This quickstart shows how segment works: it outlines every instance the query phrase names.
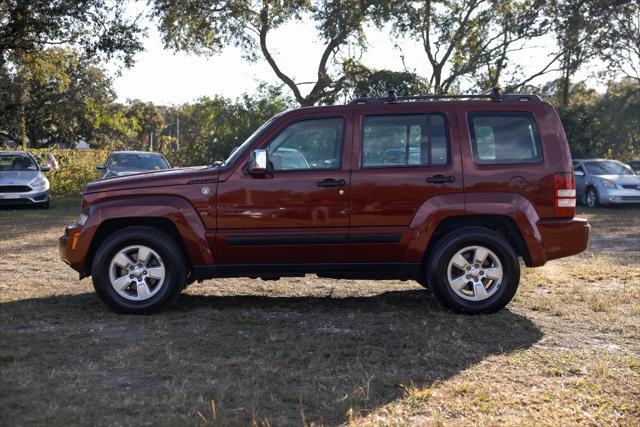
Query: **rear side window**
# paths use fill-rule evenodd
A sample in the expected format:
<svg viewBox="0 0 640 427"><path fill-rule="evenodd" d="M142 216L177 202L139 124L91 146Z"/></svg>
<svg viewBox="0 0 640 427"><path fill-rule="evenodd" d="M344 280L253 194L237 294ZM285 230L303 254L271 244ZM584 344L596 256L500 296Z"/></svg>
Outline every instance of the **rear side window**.
<svg viewBox="0 0 640 427"><path fill-rule="evenodd" d="M539 134L532 114L527 112L474 112L468 114L468 121L475 159L477 164L533 163L540 162L542 157Z"/></svg>
<svg viewBox="0 0 640 427"><path fill-rule="evenodd" d="M444 165L448 163L448 142L445 117L441 114L412 114L408 115L401 115L367 116L363 118L362 167L387 167L433 165Z"/></svg>

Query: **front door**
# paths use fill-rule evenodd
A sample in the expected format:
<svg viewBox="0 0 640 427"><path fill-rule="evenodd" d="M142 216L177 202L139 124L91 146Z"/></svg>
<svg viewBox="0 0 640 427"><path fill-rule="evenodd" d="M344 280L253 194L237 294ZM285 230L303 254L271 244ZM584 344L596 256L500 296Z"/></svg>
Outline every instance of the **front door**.
<svg viewBox="0 0 640 427"><path fill-rule="evenodd" d="M260 148L267 148L273 171L263 176L253 176L240 167L225 181L218 184L216 249L216 262L224 264L296 264L342 262L346 259L348 245L350 173L349 155L351 146L351 126L348 114L299 119L292 119L280 124L273 136L259 143Z"/></svg>

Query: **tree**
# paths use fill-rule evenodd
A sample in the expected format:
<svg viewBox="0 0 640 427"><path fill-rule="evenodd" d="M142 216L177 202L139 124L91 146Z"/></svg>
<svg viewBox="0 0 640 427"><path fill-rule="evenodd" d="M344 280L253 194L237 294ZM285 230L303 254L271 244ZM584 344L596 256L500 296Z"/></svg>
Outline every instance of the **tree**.
<svg viewBox="0 0 640 427"><path fill-rule="evenodd" d="M107 57L119 56L127 65L131 64L134 54L142 48L140 38L143 32L136 20L127 19L125 15L125 4L121 2L113 2L106 0L0 0L0 65L4 64L12 54L17 57L39 51L49 46L65 45L74 46L91 56L102 54Z"/></svg>
<svg viewBox="0 0 640 427"><path fill-rule="evenodd" d="M350 64L340 95L346 102L357 97L373 97L386 96L387 90L392 89L396 91L397 95L402 96L418 95L428 93L429 89L429 83L425 79L414 73L407 71L378 70L370 69L361 64Z"/></svg>
<svg viewBox="0 0 640 427"><path fill-rule="evenodd" d="M371 0L286 0L282 1L218 0L153 0L153 15L159 19L165 44L171 48L199 53L214 54L229 45L240 47L248 59L255 61L260 57L267 61L275 74L291 91L296 101L303 106L318 104L332 98L340 91L346 78L339 56L340 49L350 43L363 46L365 41L363 29L366 23L380 23L387 12L387 3ZM268 41L269 33L288 23L303 21L311 22L316 26L320 40L324 43L324 49L317 63L317 76L314 82L298 82L281 67ZM300 87L304 84L311 84L311 89L305 95Z"/></svg>
<svg viewBox="0 0 640 427"><path fill-rule="evenodd" d="M607 29L598 40L596 44L600 51L600 57L608 63L610 69L634 80L640 87L640 2L634 1L630 1L613 9L611 17L608 22Z"/></svg>
<svg viewBox="0 0 640 427"><path fill-rule="evenodd" d="M508 55L514 50L521 49L524 42L543 33L547 24L541 19L540 10L541 0L523 0L519 1L501 0L424 0L417 2L395 1L393 24L395 34L418 40L422 45L428 60L427 78L431 93L444 94L457 90L464 79L474 80L486 88L497 85L507 65Z"/></svg>
<svg viewBox="0 0 640 427"><path fill-rule="evenodd" d="M0 67L2 74L3 96L0 97L0 125L14 141L28 138L33 147L58 145L65 146L73 146L80 140L90 141L95 138L96 131L91 120L90 112L108 109L115 97L110 80L94 59L79 56L76 51L60 48L50 48L40 52L23 54L19 62L13 64L14 71L10 73L6 66Z"/></svg>

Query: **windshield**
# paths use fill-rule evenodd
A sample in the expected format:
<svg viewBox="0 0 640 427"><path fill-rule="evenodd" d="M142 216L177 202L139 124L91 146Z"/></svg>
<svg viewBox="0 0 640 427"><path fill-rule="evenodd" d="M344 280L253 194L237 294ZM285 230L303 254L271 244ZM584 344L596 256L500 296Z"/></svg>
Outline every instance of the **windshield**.
<svg viewBox="0 0 640 427"><path fill-rule="evenodd" d="M283 113L280 113L266 121L239 146L234 148L231 152L228 158L224 161L223 165L227 165L234 162L237 158L241 156L246 149L275 119L279 117Z"/></svg>
<svg viewBox="0 0 640 427"><path fill-rule="evenodd" d="M38 171L38 166L30 156L22 154L0 154L0 171Z"/></svg>
<svg viewBox="0 0 640 427"><path fill-rule="evenodd" d="M112 154L108 167L108 168L114 171L150 171L157 170L168 169L171 167L163 156L156 154Z"/></svg>
<svg viewBox="0 0 640 427"><path fill-rule="evenodd" d="M590 162L586 162L586 166L590 173L594 175L635 175L631 168L619 162L615 161L592 161Z"/></svg>

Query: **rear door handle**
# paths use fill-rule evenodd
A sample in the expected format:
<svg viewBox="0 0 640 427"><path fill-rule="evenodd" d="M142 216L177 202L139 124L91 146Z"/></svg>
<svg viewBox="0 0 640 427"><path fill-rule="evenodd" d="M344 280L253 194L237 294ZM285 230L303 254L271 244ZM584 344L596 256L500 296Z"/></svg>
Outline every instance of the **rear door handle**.
<svg viewBox="0 0 640 427"><path fill-rule="evenodd" d="M446 176L438 174L430 177L426 178L426 182L429 183L441 184L448 183L454 183L455 181L455 176L451 175L450 176Z"/></svg>
<svg viewBox="0 0 640 427"><path fill-rule="evenodd" d="M319 187L327 188L328 187L344 187L346 183L347 182L343 179L337 179L339 180L329 178L318 182L315 184Z"/></svg>

